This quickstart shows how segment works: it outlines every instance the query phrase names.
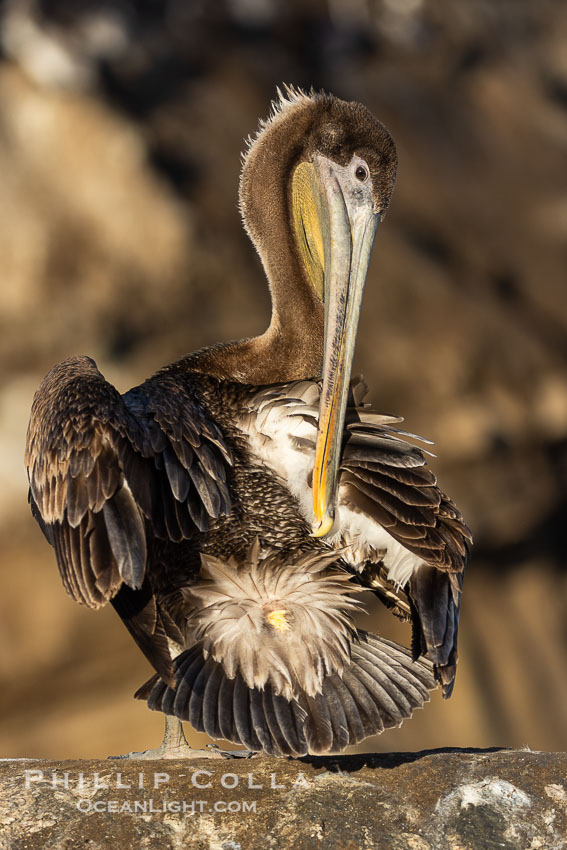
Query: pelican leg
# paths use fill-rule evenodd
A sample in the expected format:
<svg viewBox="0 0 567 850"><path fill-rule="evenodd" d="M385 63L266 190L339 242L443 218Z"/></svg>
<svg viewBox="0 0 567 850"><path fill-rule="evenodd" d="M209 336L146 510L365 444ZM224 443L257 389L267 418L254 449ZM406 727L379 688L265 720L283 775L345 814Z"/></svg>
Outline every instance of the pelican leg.
<svg viewBox="0 0 567 850"><path fill-rule="evenodd" d="M211 749L195 749L190 747L185 737L181 721L176 716L165 715L165 729L163 741L160 746L155 749L141 752L133 752L123 755L108 757L114 759L149 759L189 759L212 758L224 758L225 754L221 750Z"/></svg>
<svg viewBox="0 0 567 850"><path fill-rule="evenodd" d="M123 755L108 757L112 759L154 760L163 759L238 758L250 758L257 755L254 751L246 750L229 751L220 749L216 744L208 745L206 749L195 749L190 747L185 737L181 720L174 716L165 715L165 728L163 742L158 748L141 752L133 752Z"/></svg>

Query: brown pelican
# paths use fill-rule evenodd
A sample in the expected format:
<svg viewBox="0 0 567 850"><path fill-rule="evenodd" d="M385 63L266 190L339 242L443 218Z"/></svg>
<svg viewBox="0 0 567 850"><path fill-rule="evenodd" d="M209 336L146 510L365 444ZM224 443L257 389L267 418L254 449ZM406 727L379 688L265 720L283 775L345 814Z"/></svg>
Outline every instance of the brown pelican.
<svg viewBox="0 0 567 850"><path fill-rule="evenodd" d="M243 222L262 260L272 295L272 319L260 337L210 347L181 358L122 396L109 384L89 357L73 357L52 368L34 397L26 448L32 512L54 550L65 589L77 601L95 609L110 601L156 673L136 694L169 718L162 754L184 750L179 718L214 737L280 756L339 751L400 722L424 703L438 680L446 697L452 692L457 659L457 633L463 573L471 536L453 502L439 489L416 437L399 429L400 418L377 414L364 401L363 381L350 376L363 288L376 228L386 213L397 170L396 150L388 131L360 104L288 88L249 144L241 174L240 201ZM412 622L412 651L354 627L353 615L360 606L358 591L371 588L393 613Z"/></svg>

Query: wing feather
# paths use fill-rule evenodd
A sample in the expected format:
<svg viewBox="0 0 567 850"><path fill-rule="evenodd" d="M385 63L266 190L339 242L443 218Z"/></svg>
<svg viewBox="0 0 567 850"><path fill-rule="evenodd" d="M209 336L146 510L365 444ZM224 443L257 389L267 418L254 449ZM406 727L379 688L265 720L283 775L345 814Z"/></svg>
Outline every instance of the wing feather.
<svg viewBox="0 0 567 850"><path fill-rule="evenodd" d="M217 425L208 419L190 382L157 376L123 396L105 380L90 357L74 357L55 366L43 380L35 396L28 429L25 460L29 478L31 510L55 552L64 587L76 601L96 609L111 600L134 638L161 676L171 681L172 669L166 634L172 625L164 620L165 612L150 626L147 606L156 605L148 578L149 554L154 536L180 542L208 529L210 521L231 510L226 468L232 456Z"/></svg>
<svg viewBox="0 0 567 850"><path fill-rule="evenodd" d="M116 567L124 583L133 588L141 587L147 567L148 533L179 541L207 528L210 519L230 510L230 498L225 484L228 449L218 450L223 437L214 423L208 423L197 402L177 386L161 386L157 377L122 397L103 377L89 357L75 357L62 362L47 374L34 398L27 438L26 455L32 509L50 542L57 538L56 555L66 589L76 600L93 608L105 603L118 588L115 579L103 579L104 568L112 573ZM92 536L88 548L80 543L88 528ZM104 523L92 519L102 513ZM78 530L78 536L63 528Z"/></svg>

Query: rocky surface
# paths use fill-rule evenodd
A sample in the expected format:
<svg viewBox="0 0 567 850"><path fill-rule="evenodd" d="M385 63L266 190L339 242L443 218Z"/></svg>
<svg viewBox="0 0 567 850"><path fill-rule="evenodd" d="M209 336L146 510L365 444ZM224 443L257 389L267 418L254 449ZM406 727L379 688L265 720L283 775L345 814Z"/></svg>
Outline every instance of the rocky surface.
<svg viewBox="0 0 567 850"><path fill-rule="evenodd" d="M520 751L475 751L455 750L294 760L254 759L201 759L194 761L55 761L9 760L0 763L0 847L13 850L126 847L199 850L250 850L261 848L368 850L559 850L567 846L567 754Z"/></svg>

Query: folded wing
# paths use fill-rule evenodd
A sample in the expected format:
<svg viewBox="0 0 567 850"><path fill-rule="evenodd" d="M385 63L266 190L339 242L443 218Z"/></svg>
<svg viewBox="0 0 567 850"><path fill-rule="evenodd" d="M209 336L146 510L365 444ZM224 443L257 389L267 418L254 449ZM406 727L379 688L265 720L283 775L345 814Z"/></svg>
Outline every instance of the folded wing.
<svg viewBox="0 0 567 850"><path fill-rule="evenodd" d="M153 379L123 397L105 380L90 357L77 357L61 362L48 373L35 395L28 429L25 459L30 485L29 497L33 513L54 550L65 589L76 601L95 609L111 600L138 643L158 671L170 680L173 672L165 635L173 624L166 624L153 595L149 556L151 542L154 537L180 541L208 528L209 520L230 511L230 500L226 483L226 467L232 460L219 432L195 402L178 391L172 401L163 382Z"/></svg>

